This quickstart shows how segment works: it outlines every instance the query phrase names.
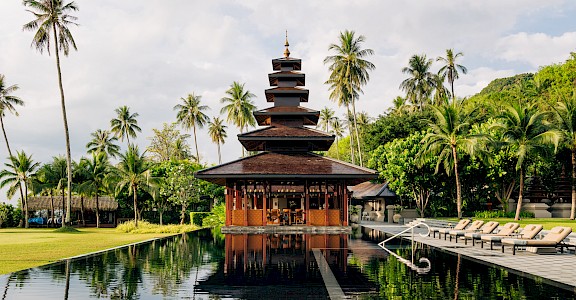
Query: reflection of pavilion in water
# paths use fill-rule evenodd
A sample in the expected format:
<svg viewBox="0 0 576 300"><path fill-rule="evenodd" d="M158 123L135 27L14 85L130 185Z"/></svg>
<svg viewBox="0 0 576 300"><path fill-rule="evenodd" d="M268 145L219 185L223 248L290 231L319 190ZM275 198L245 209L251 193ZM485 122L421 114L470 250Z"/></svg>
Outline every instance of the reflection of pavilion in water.
<svg viewBox="0 0 576 300"><path fill-rule="evenodd" d="M346 271L348 251L348 235L342 234L329 235L325 234L320 235L308 234L242 234L234 235L226 235L225 265L224 269L226 273L234 273L240 271L244 273L260 272L266 269L266 265L277 266L281 276L293 274L296 268L303 268L316 267L316 261L311 249L319 249L328 263L342 271ZM267 269L271 271L275 268Z"/></svg>

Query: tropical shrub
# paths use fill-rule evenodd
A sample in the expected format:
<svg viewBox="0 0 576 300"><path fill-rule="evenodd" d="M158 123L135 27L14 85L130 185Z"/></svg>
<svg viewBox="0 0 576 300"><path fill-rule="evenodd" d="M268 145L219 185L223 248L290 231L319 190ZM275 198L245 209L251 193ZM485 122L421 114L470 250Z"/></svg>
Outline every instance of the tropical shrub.
<svg viewBox="0 0 576 300"><path fill-rule="evenodd" d="M199 229L199 227L194 225L187 224L181 225L163 225L153 224L146 221L139 221L137 228L134 221L128 221L130 222L125 222L117 226L116 231L126 233L173 233L173 234L190 232Z"/></svg>
<svg viewBox="0 0 576 300"><path fill-rule="evenodd" d="M474 218L488 219L501 218L514 218L515 216L515 212L505 212L501 210L496 210L494 211L476 211L474 214ZM535 217L534 213L525 211L520 212L520 218L533 218Z"/></svg>
<svg viewBox="0 0 576 300"><path fill-rule="evenodd" d="M225 215L225 207L224 203L219 203L213 207L211 214L205 217L202 221L202 225L205 227L218 227L224 225L225 223L226 216Z"/></svg>

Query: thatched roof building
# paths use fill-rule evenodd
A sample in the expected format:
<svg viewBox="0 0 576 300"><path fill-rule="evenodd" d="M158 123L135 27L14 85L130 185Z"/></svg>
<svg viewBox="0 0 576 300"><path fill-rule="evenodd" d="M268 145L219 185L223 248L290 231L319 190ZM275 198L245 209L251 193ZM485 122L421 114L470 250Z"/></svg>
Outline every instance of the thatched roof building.
<svg viewBox="0 0 576 300"><path fill-rule="evenodd" d="M96 199L93 197L84 197L82 200L80 196L72 196L72 211L80 211L83 203L84 211L95 211L96 207ZM36 196L28 198L28 208L32 211L36 211L45 209L50 210L52 207L51 201L52 201L50 196ZM99 196L99 211L114 211L118 209L118 202L114 198L107 196ZM55 210L62 210L62 196L53 196L53 205Z"/></svg>

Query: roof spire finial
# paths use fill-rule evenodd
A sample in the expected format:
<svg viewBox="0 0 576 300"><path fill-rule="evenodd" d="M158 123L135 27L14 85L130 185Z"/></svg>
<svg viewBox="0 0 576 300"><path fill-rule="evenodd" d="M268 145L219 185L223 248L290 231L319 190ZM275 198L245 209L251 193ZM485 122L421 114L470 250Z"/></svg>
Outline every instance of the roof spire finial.
<svg viewBox="0 0 576 300"><path fill-rule="evenodd" d="M289 45L287 31L286 29L286 33L285 48L286 46L284 53L284 57L287 58L289 57L290 53L289 48L288 50Z"/></svg>

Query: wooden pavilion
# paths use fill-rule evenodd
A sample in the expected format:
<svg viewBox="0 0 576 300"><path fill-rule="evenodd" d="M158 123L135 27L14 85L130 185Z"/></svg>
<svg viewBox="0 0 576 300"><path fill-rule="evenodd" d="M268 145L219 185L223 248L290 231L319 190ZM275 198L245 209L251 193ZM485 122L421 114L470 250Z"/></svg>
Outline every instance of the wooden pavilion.
<svg viewBox="0 0 576 300"><path fill-rule="evenodd" d="M249 151L259 151L258 154L199 171L194 175L198 178L225 186L226 226L306 225L311 226L348 226L348 214L349 194L347 186L376 178L377 174L372 170L315 154L311 151L328 151L336 136L306 127L317 125L320 112L300 106L301 102L308 102L310 91L301 87L305 85L305 74L300 72L302 64L300 59L290 57L287 39L284 57L272 60L272 67L275 72L268 75L271 88L264 91L268 102L272 102L275 106L253 112L259 125L266 127L238 135L239 140L244 148Z"/></svg>

